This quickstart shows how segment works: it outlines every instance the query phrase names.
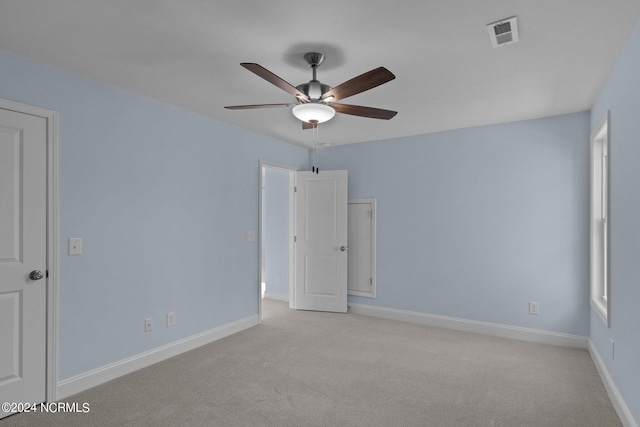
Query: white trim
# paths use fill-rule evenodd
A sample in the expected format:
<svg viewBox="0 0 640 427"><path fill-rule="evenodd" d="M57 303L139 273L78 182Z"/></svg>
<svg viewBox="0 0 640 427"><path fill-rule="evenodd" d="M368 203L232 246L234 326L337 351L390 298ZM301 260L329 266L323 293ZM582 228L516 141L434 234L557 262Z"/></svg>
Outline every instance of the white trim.
<svg viewBox="0 0 640 427"><path fill-rule="evenodd" d="M592 309L603 322L606 327L610 328L610 311L611 305L610 298L603 299L602 295L611 295L608 257L610 233L606 231L601 245L597 245L595 236L598 228L596 222L601 221L602 213L596 214L596 206L598 206L598 200L594 198L594 187L598 180L595 174L595 162L601 158L595 159L597 143L604 139L607 153L610 147L610 111L607 111L590 137L590 187L589 192L590 196L589 213L590 245L590 301ZM609 188L602 188L602 205L608 206ZM599 272L598 267L603 256L604 258L603 266L604 272L604 278L602 282L598 278ZM608 186L609 180L609 158L607 154L606 170L600 172L607 175L605 181ZM610 221L610 214L606 211L606 220L604 226Z"/></svg>
<svg viewBox="0 0 640 427"><path fill-rule="evenodd" d="M57 400L56 390L57 378L57 329L58 265L58 179L58 113L55 111L0 98L0 108L44 118L47 124L47 199L46 203L47 213L47 269L48 273L47 282L47 315L46 384L45 396L49 403Z"/></svg>
<svg viewBox="0 0 640 427"><path fill-rule="evenodd" d="M270 299L282 301L289 302L289 293L264 292L264 298L268 298Z"/></svg>
<svg viewBox="0 0 640 427"><path fill-rule="evenodd" d="M589 339L588 346L588 350L604 385L608 395L621 421L625 427L639 427L636 422L609 374L604 363L591 339Z"/></svg>
<svg viewBox="0 0 640 427"><path fill-rule="evenodd" d="M371 288L370 292L365 292L347 289L348 295L358 296L376 299L376 270L377 272L376 263L376 230L377 206L375 198L358 198L356 199L349 199L347 204L370 204L371 206L371 248Z"/></svg>
<svg viewBox="0 0 640 427"><path fill-rule="evenodd" d="M259 269L258 292L258 314L260 324L262 320L262 283L264 283L262 263L262 248L263 230L262 217L263 203L262 199L263 175L263 171L265 167L285 171L289 173L289 242L289 277L294 279L294 247L293 242L295 230L294 223L294 209L295 205L294 200L294 192L295 180L293 175L299 169L267 161L261 159L259 162L259 204L258 216L259 220L258 229L258 255ZM290 287L288 300L290 308L293 308L293 280L290 278L289 283Z"/></svg>
<svg viewBox="0 0 640 427"><path fill-rule="evenodd" d="M349 312L352 313L431 326L436 327L483 334L524 341L574 348L587 349L588 337L560 333L513 326L483 322L450 317L393 309L357 304L349 304Z"/></svg>
<svg viewBox="0 0 640 427"><path fill-rule="evenodd" d="M254 315L192 336L166 345L110 364L70 378L58 382L58 398L62 399L143 368L207 344L257 325L259 316Z"/></svg>
<svg viewBox="0 0 640 427"><path fill-rule="evenodd" d="M290 309L294 309L295 275L295 200L295 178L296 170L289 169L289 243L289 291L288 300Z"/></svg>

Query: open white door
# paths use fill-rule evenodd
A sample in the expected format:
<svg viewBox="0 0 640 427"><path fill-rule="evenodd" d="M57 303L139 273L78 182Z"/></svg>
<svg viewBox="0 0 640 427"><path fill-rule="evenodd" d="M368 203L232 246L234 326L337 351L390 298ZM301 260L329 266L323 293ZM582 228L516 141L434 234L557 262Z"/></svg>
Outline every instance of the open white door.
<svg viewBox="0 0 640 427"><path fill-rule="evenodd" d="M294 309L347 313L347 171L322 171L318 174L310 172L296 172L295 213L295 264Z"/></svg>

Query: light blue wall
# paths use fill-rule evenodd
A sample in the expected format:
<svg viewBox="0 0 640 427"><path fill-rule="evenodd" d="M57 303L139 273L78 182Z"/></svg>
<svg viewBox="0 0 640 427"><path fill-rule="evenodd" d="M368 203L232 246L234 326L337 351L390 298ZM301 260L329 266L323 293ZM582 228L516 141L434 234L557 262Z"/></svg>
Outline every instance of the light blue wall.
<svg viewBox="0 0 640 427"><path fill-rule="evenodd" d="M289 172L283 170L266 167L263 184L263 204L264 214L263 223L264 227L263 237L265 268L265 275L266 293L289 293Z"/></svg>
<svg viewBox="0 0 640 427"><path fill-rule="evenodd" d="M617 387L636 421L640 423L640 311L638 307L640 299L640 21L636 26L612 71L592 111L591 118L591 130L594 130L606 111L610 109L610 140L609 144L610 180L610 267L611 304L610 317L611 328L607 329L595 313L591 312L591 340L597 349ZM611 338L615 345L615 359L611 353Z"/></svg>
<svg viewBox="0 0 640 427"><path fill-rule="evenodd" d="M589 334L588 265L588 166L589 114L585 112L556 117L328 148L320 151L320 169L349 169L349 198L377 198L377 299L349 297L350 302L584 336ZM528 315L529 300L540 303L540 316Z"/></svg>
<svg viewBox="0 0 640 427"><path fill-rule="evenodd" d="M59 115L59 381L70 377L224 324L257 314L258 290L258 241L246 242L246 231L258 231L259 159L304 168L307 163L307 150L269 138L4 51L0 51L0 97L58 111ZM66 255L68 237L83 237L83 255L74 257ZM169 311L176 311L177 325L167 329L165 317ZM142 322L150 316L154 319L154 332L145 333Z"/></svg>
<svg viewBox="0 0 640 427"><path fill-rule="evenodd" d="M640 251L640 172L640 121L640 30L636 27L592 112L324 149L320 153L320 169L349 169L349 198L377 197L378 217L377 299L349 298L352 302L579 335L590 336L635 418L640 420L640 340L637 330L640 318L635 302L640 301L640 267L636 256ZM257 313L258 242L246 242L245 233L258 228L258 159L306 169L309 158L307 150L299 148L0 50L0 97L55 110L60 113L59 218L59 380ZM607 109L611 109L611 236L612 328L606 329L588 307L588 134ZM66 256L66 238L83 237L85 253L79 257ZM171 329L164 326L164 315L175 310L179 324ZM533 317L527 313L527 301L539 301L541 314ZM154 317L153 333L142 332L144 317ZM610 338L616 342L616 359L610 357Z"/></svg>

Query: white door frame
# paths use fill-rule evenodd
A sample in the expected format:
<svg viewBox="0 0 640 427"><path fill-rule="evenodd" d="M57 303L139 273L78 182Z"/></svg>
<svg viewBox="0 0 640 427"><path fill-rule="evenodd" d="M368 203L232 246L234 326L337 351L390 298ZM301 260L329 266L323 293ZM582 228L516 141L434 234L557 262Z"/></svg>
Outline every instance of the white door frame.
<svg viewBox="0 0 640 427"><path fill-rule="evenodd" d="M47 124L47 198L46 202L47 218L47 276L46 281L47 291L46 360L46 389L45 394L47 402L53 402L57 400L57 298L57 265L58 253L57 249L58 235L57 223L58 213L57 175L58 161L58 113L54 111L3 99L0 98L0 108L16 112L44 118Z"/></svg>
<svg viewBox="0 0 640 427"><path fill-rule="evenodd" d="M295 279L294 274L294 253L293 238L295 230L295 223L294 210L295 206L294 199L294 183L293 174L299 169L263 160L260 160L259 175L259 212L258 241L259 282L258 285L258 309L259 323L262 323L262 285L263 279L262 259L263 255L262 251L263 229L262 217L263 207L262 193L263 183L263 168L269 168L276 169L288 172L290 177L289 182L289 307L293 309L293 284Z"/></svg>
<svg viewBox="0 0 640 427"><path fill-rule="evenodd" d="M370 298L376 298L376 231L377 207L375 198L363 198L361 199L349 199L347 204L368 204L371 208L371 228L370 233L371 241L370 239L371 247L370 262L371 267L370 276L370 285L371 287L369 292L365 292L348 289L348 295L360 296ZM358 248L354 242L348 242L349 248L349 255L353 254ZM349 262L349 266L351 266L352 262ZM350 226L348 230L352 230Z"/></svg>

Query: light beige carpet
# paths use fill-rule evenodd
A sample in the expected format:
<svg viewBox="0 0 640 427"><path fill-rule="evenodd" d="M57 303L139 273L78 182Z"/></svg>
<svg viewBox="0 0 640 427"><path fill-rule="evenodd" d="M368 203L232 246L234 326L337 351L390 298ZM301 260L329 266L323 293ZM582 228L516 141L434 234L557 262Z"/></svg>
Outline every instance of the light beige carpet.
<svg viewBox="0 0 640 427"><path fill-rule="evenodd" d="M355 315L290 311L284 302L265 300L263 324L73 396L66 401L91 404L88 414L18 414L0 421L0 426L429 426L554 426L621 426L587 351L549 346Z"/></svg>

